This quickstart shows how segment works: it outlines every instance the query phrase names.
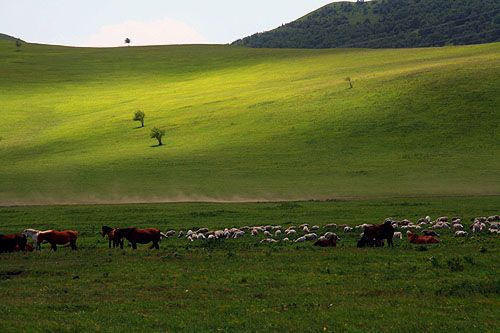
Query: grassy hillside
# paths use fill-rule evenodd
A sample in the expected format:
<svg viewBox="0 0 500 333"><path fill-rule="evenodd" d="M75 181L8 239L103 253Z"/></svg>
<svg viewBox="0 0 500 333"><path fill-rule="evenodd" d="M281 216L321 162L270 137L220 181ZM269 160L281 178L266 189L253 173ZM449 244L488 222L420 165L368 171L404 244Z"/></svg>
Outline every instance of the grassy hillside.
<svg viewBox="0 0 500 333"><path fill-rule="evenodd" d="M17 53L13 44L0 41L0 107L3 117L0 127L0 203L101 202L105 201L282 199L308 198L500 194L499 160L500 44L430 49L381 50L297 50L251 49L227 46L185 46L97 49L70 48L29 44ZM153 125L167 129L164 147L155 147L148 133ZM146 112L146 128L140 130L130 118L138 108ZM355 89L348 89L345 76L353 77Z"/></svg>
<svg viewBox="0 0 500 333"><path fill-rule="evenodd" d="M375 0L364 3L348 2L336 2L325 6L297 20L267 32L255 34L237 41L233 44L255 47L280 48L336 48L341 47L390 48L480 44L500 41L500 2L493 0Z"/></svg>

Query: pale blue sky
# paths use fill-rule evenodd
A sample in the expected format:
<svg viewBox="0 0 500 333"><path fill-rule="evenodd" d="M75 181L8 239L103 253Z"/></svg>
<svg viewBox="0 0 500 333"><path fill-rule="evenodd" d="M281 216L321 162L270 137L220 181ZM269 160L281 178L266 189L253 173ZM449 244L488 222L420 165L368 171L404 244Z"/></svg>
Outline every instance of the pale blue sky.
<svg viewBox="0 0 500 333"><path fill-rule="evenodd" d="M0 33L6 33L30 42L83 46L120 46L125 38L130 36L133 45L194 43L228 43L252 33L268 30L295 19L334 0L148 0L0 0Z"/></svg>

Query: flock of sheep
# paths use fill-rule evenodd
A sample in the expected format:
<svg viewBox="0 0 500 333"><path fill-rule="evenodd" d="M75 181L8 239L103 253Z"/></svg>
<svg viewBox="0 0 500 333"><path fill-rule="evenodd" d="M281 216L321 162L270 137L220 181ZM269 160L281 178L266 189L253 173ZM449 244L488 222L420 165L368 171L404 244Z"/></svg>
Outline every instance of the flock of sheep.
<svg viewBox="0 0 500 333"><path fill-rule="evenodd" d="M340 239L335 232L342 232L345 234L356 232L361 232L361 238L363 235L363 230L372 224L363 224L353 227L346 225L339 225L332 223L321 227L317 225L302 224L298 226L290 226L284 229L281 225L247 226L240 228L228 228L210 231L208 228L201 228L196 230L180 231L171 230L164 234L168 237L186 238L188 242L203 241L209 241L219 239L237 239L249 234L254 237L263 236L260 244L269 244L281 242L292 242L299 243L311 241L315 241L319 244L329 241L335 242ZM467 237L469 233L461 219L457 217L449 218L445 216L432 220L429 216L419 219L416 224L407 219L399 221L389 218L385 220L391 222L395 230L394 237L402 239L404 230L408 233L421 231L423 235L439 237L438 230L452 230L456 237ZM495 234L500 234L500 215L486 217L476 217L469 226L470 232L475 233L487 232Z"/></svg>

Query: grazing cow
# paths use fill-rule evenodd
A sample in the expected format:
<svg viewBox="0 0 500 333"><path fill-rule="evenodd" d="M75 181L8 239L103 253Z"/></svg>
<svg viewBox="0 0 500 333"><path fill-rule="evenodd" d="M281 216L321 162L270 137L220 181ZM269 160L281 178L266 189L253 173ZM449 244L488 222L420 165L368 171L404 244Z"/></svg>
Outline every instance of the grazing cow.
<svg viewBox="0 0 500 333"><path fill-rule="evenodd" d="M7 252L24 251L26 250L26 246L27 240L25 236L20 234L10 234L6 235L0 235L0 253Z"/></svg>
<svg viewBox="0 0 500 333"><path fill-rule="evenodd" d="M57 245L65 245L69 244L69 245L73 250L77 249L76 243L79 232L70 230L62 231L58 231L50 230L48 231L42 231L38 234L37 241L37 248L40 248L40 244L47 241L51 245L51 249L55 251L57 250Z"/></svg>
<svg viewBox="0 0 500 333"><path fill-rule="evenodd" d="M126 238L131 244L133 249L137 249L137 244L147 244L153 242L149 249L159 249L159 243L162 237L162 233L157 229L152 228L146 229L139 229L132 227L128 228L119 228L115 230L115 236L119 239ZM193 239L196 234L192 233L189 237ZM123 248L123 245L120 246Z"/></svg>
<svg viewBox="0 0 500 333"><path fill-rule="evenodd" d="M434 244L439 243L439 240L432 236L419 236L409 231L408 232L408 238L411 244Z"/></svg>
<svg viewBox="0 0 500 333"><path fill-rule="evenodd" d="M389 247L393 247L394 228L390 220L385 220L384 224L371 226L365 228L363 236L358 242L358 247L363 247L367 245L370 246L383 246L383 240L386 239Z"/></svg>
<svg viewBox="0 0 500 333"><path fill-rule="evenodd" d="M113 244L113 248L115 248L119 246L123 249L123 239L119 238L116 237L116 229L106 226L102 226L102 231L101 233L103 237L108 236L109 246L110 249Z"/></svg>

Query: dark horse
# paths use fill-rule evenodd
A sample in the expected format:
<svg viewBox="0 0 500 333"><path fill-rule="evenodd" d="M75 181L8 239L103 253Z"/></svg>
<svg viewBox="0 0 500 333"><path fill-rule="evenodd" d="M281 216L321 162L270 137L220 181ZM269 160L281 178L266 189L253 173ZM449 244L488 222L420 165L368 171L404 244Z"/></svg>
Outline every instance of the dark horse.
<svg viewBox="0 0 500 333"><path fill-rule="evenodd" d="M357 245L359 248L367 246L378 247L383 246L384 239L387 239L388 247L393 247L394 228L391 221L387 221L381 225L377 225L366 227L364 231L363 237L359 240Z"/></svg>
<svg viewBox="0 0 500 333"><path fill-rule="evenodd" d="M123 239L119 238L116 237L116 229L106 226L102 226L102 235L103 237L107 236L109 241L109 249L113 243L113 248L115 248L119 246L123 249Z"/></svg>
<svg viewBox="0 0 500 333"><path fill-rule="evenodd" d="M25 251L26 249L27 240L25 236L18 234L11 234L9 235L0 235L0 253L4 252Z"/></svg>
<svg viewBox="0 0 500 333"><path fill-rule="evenodd" d="M159 249L159 243L162 237L162 233L157 229L151 228L147 229L127 228L119 228L115 230L115 238L120 240L123 238L127 239L131 244L133 249L137 249L137 244L147 244L153 242L149 249ZM120 246L123 250L123 242L121 242Z"/></svg>

